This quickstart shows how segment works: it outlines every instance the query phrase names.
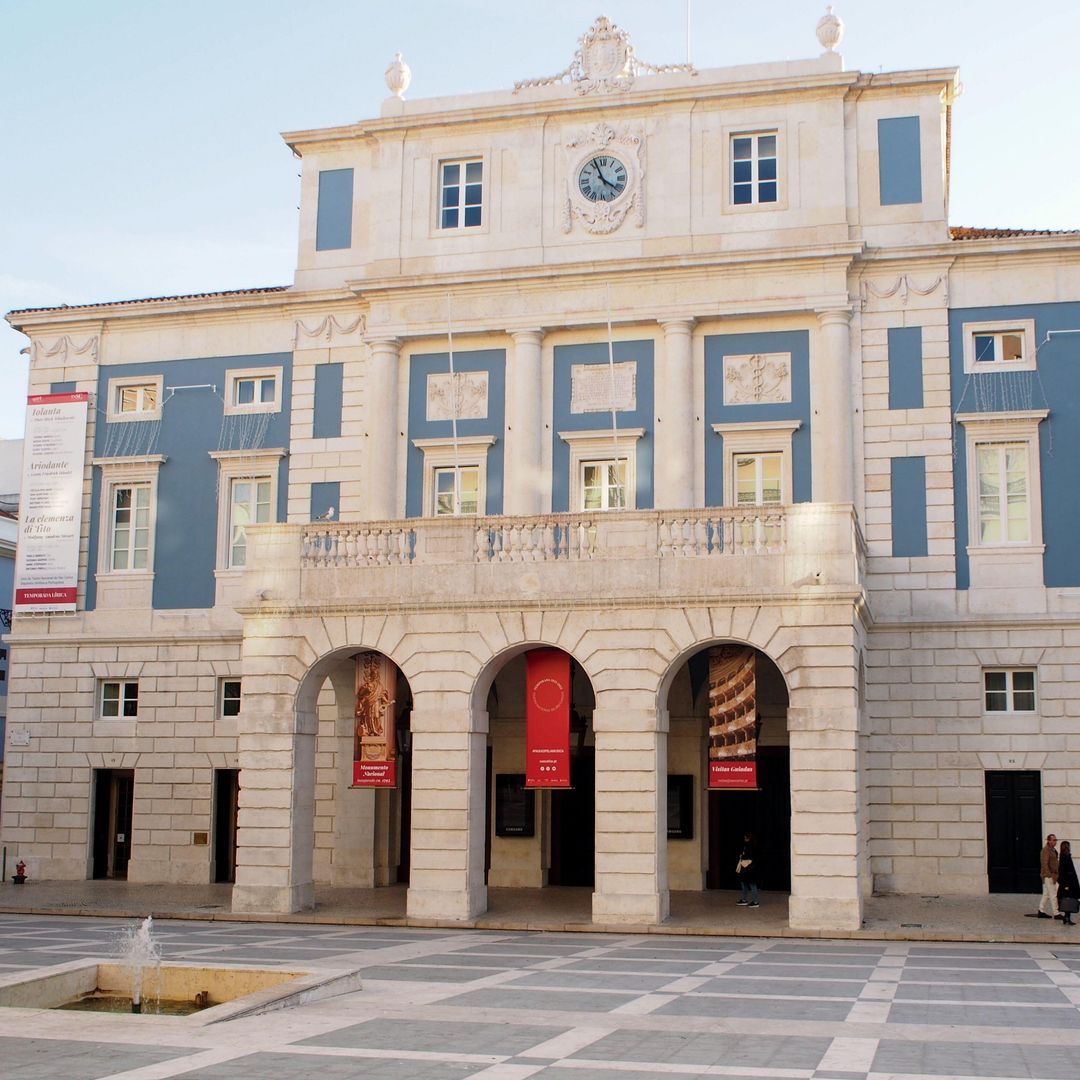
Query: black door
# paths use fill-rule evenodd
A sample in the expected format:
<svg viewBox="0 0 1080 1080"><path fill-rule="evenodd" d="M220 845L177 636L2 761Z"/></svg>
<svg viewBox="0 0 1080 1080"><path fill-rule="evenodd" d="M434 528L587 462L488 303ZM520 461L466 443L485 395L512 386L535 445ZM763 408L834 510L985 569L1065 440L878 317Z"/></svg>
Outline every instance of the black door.
<svg viewBox="0 0 1080 1080"><path fill-rule="evenodd" d="M577 757L571 760L571 788L554 790L551 794L551 862L548 879L549 884L563 886L593 886L595 854L595 762L593 748L587 747L582 749Z"/></svg>
<svg viewBox="0 0 1080 1080"><path fill-rule="evenodd" d="M990 893L1041 893L1040 866L1040 851L1043 843L1041 813L1041 780L1039 771L986 771L987 855L989 888Z"/></svg>
<svg viewBox="0 0 1080 1080"><path fill-rule="evenodd" d="M134 776L132 771L103 769L95 772L92 876L96 879L126 879L130 855Z"/></svg>
<svg viewBox="0 0 1080 1080"><path fill-rule="evenodd" d="M759 748L757 758L758 789L749 791L721 790L708 792L709 856L706 885L710 889L738 889L739 883L734 871L745 834L750 832L756 840L759 886L765 890L790 891L790 802L789 751L787 747Z"/></svg>
<svg viewBox="0 0 1080 1080"><path fill-rule="evenodd" d="M238 806L238 770L220 769L214 771L214 846L213 851L214 881L220 883L230 883L235 882L236 849Z"/></svg>

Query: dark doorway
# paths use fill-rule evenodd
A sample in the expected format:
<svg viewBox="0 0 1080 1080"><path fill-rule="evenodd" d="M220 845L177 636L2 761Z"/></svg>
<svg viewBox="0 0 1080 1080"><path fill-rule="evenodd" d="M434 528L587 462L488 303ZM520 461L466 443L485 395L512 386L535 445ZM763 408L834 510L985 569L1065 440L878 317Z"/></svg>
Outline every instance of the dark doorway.
<svg viewBox="0 0 1080 1080"><path fill-rule="evenodd" d="M731 890L739 888L735 870L745 833L750 831L756 839L759 865L759 885L763 890L790 891L790 803L789 752L788 747L759 747L757 754L758 789L750 791L726 790L708 792L708 829L709 859L706 880L706 888Z"/></svg>
<svg viewBox="0 0 1080 1080"><path fill-rule="evenodd" d="M571 788L551 791L551 860L547 882L554 886L593 886L595 855L595 758L593 747L583 747L571 763Z"/></svg>
<svg viewBox="0 0 1080 1080"><path fill-rule="evenodd" d="M1043 844L1041 810L1041 780L1039 771L986 771L987 855L989 893L1041 893L1040 866L1040 852Z"/></svg>
<svg viewBox="0 0 1080 1080"><path fill-rule="evenodd" d="M399 728L399 750L397 764L399 771L399 847L397 873L397 882L408 885L410 879L412 778L411 733L408 738L400 738L402 733Z"/></svg>
<svg viewBox="0 0 1080 1080"><path fill-rule="evenodd" d="M94 879L126 879L131 849L131 834L133 801L134 773L130 770L99 769L94 771L94 813L92 875Z"/></svg>
<svg viewBox="0 0 1080 1080"><path fill-rule="evenodd" d="M218 883L231 883L235 882L239 778L239 770L219 769L214 771L214 807L213 862L212 880Z"/></svg>

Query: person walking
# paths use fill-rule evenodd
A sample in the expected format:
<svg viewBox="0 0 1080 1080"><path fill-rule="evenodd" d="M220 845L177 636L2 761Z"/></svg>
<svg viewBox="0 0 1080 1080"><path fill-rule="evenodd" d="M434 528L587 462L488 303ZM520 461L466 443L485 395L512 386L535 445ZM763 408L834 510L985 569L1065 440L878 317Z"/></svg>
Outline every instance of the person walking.
<svg viewBox="0 0 1080 1080"><path fill-rule="evenodd" d="M741 897L737 902L737 906L744 906L752 908L759 908L758 877L758 870L756 856L755 845L751 832L746 832L737 864L736 873L739 879L741 892Z"/></svg>
<svg viewBox="0 0 1080 1080"><path fill-rule="evenodd" d="M1071 853L1070 841L1062 841L1058 867L1057 903L1062 915L1062 920L1065 925L1075 925L1071 916L1080 909L1080 884Z"/></svg>
<svg viewBox="0 0 1080 1080"><path fill-rule="evenodd" d="M1049 834L1040 855L1040 876L1042 880L1042 896L1037 913L1039 918L1059 918L1057 902L1057 885L1059 865L1059 855L1055 848L1058 838L1053 834Z"/></svg>

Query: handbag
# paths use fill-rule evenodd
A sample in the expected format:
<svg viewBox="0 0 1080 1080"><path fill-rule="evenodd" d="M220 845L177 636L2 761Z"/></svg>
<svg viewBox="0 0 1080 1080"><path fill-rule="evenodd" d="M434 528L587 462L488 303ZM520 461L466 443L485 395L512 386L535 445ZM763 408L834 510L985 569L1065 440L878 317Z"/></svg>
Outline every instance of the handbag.
<svg viewBox="0 0 1080 1080"><path fill-rule="evenodd" d="M1080 899L1073 896L1064 896L1059 900L1058 907L1061 912L1071 914L1080 912Z"/></svg>
<svg viewBox="0 0 1080 1080"><path fill-rule="evenodd" d="M746 859L739 859L736 868L736 874L740 874L751 865L752 860Z"/></svg>

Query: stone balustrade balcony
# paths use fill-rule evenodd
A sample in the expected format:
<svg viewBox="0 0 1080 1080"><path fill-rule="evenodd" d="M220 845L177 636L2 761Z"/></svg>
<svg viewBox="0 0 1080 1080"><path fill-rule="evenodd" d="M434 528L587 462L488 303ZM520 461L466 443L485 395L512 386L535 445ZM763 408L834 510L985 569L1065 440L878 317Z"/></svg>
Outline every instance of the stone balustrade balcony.
<svg viewBox="0 0 1080 1080"><path fill-rule="evenodd" d="M427 607L464 601L546 600L592 598L689 597L791 593L811 586L854 591L863 585L863 543L851 506L799 503L791 506L650 511L603 511L521 517L437 517L389 521L262 525L249 527L245 590L253 603L334 606L383 600Z"/></svg>

